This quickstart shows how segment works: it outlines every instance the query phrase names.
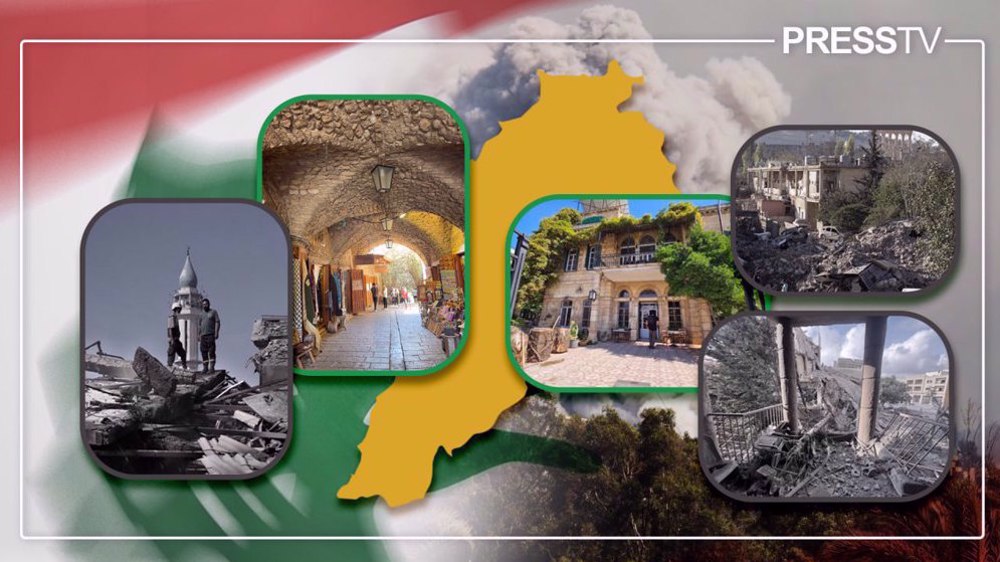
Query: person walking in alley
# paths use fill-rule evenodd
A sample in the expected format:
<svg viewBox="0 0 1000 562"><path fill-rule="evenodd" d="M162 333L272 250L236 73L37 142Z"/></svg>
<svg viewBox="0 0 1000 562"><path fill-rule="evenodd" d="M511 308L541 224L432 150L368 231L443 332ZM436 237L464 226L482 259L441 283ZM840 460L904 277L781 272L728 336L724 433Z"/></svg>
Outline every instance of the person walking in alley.
<svg viewBox="0 0 1000 562"><path fill-rule="evenodd" d="M179 313L182 307L180 303L175 302L172 307L172 313L168 318L167 332L168 336L167 366L172 367L176 356L180 361L183 369L187 370L187 356L181 340L180 324Z"/></svg>
<svg viewBox="0 0 1000 562"><path fill-rule="evenodd" d="M217 311L211 308L209 299L205 298L202 302L202 308L204 313L199 320L200 348L203 364L203 372L207 373L215 371L216 355L216 341L219 336L221 325L220 319Z"/></svg>
<svg viewBox="0 0 1000 562"><path fill-rule="evenodd" d="M378 287L376 283L372 283L370 289L372 297L373 303L373 311L377 311L379 295Z"/></svg>
<svg viewBox="0 0 1000 562"><path fill-rule="evenodd" d="M383 309L387 309L388 307L388 288L383 287L382 290L382 299Z"/></svg>

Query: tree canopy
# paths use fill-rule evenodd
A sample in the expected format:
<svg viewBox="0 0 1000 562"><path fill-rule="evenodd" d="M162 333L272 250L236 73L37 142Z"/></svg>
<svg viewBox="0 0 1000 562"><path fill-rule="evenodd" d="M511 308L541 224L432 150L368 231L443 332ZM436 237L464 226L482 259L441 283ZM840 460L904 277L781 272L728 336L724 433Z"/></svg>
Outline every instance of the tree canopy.
<svg viewBox="0 0 1000 562"><path fill-rule="evenodd" d="M704 230L697 225L689 232L688 244L666 244L658 249L656 257L673 294L707 299L716 318L732 315L745 307L743 291L739 276L734 266L728 237L718 232Z"/></svg>

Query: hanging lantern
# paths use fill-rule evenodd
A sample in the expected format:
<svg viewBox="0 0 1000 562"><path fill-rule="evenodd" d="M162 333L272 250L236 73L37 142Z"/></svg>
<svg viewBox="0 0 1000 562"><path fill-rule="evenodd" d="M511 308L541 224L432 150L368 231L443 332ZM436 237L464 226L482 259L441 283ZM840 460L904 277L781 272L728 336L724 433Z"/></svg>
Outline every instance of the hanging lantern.
<svg viewBox="0 0 1000 562"><path fill-rule="evenodd" d="M597 291L593 289L591 289L588 295L588 299L591 301L596 301L598 296Z"/></svg>
<svg viewBox="0 0 1000 562"><path fill-rule="evenodd" d="M381 224L384 232L391 232L393 225L394 218L387 216L381 220Z"/></svg>
<svg viewBox="0 0 1000 562"><path fill-rule="evenodd" d="M391 238L387 238L385 244L386 248L388 249L392 249L393 245L393 241Z"/></svg>
<svg viewBox="0 0 1000 562"><path fill-rule="evenodd" d="M386 193L390 191L394 171L394 167L378 164L372 170L372 175L376 191L380 193Z"/></svg>

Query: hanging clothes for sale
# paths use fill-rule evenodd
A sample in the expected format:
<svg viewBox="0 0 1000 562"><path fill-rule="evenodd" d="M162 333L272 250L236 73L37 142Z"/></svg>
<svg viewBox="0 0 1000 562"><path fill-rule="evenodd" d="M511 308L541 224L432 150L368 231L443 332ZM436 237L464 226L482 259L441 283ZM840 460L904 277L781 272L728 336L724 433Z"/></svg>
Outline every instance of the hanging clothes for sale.
<svg viewBox="0 0 1000 562"><path fill-rule="evenodd" d="M302 274L301 261L296 258L293 262L293 317L292 321L293 331L293 342L296 343L302 341L303 334L302 330L303 322L303 317L302 313L303 307Z"/></svg>
<svg viewBox="0 0 1000 562"><path fill-rule="evenodd" d="M343 316L343 311L340 302L340 277L339 273L331 273L330 278L330 293L329 291L330 302L329 307L333 314L337 316Z"/></svg>
<svg viewBox="0 0 1000 562"><path fill-rule="evenodd" d="M306 260L305 265L305 274L304 278L305 292L305 319L311 323L314 321L316 309L315 304L315 291L311 267L310 263Z"/></svg>

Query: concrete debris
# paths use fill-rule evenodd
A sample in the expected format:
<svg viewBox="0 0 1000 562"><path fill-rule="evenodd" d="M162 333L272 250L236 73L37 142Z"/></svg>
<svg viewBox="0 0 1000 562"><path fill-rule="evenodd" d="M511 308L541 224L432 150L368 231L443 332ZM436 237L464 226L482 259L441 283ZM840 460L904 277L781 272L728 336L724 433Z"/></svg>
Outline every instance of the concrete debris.
<svg viewBox="0 0 1000 562"><path fill-rule="evenodd" d="M282 317L264 317L255 323L252 339L259 351L250 358L261 375L261 383L254 387L222 370L206 373L166 367L142 347L138 348L129 368L135 372L137 378L104 376L85 378L84 409L84 432L87 443L96 457L109 468L127 474L241 475L257 473L275 460L287 443L289 404L287 399L291 376L288 348L287 321ZM91 369L85 362L87 372L103 374L98 368ZM104 370L106 362L101 361L99 368Z"/></svg>
<svg viewBox="0 0 1000 562"><path fill-rule="evenodd" d="M799 384L801 393L816 396L811 405L800 410L804 431L792 431L784 421L764 427L758 433L716 434L719 448L725 452L744 447L753 453L742 462L726 461L727 470L712 474L727 489L749 496L836 498L869 497L908 497L934 486L947 468L947 420L907 406L886 409L879 415L876 428L879 439L872 448L863 447L856 440L856 405L860 391L860 374L824 366ZM734 440L751 439L745 446L724 441Z"/></svg>
<svg viewBox="0 0 1000 562"><path fill-rule="evenodd" d="M255 371L259 374L261 386L279 380L287 380L291 375L290 358L290 341L288 336L287 317L283 316L264 316L254 322L251 340L259 350L250 359L254 366Z"/></svg>
<svg viewBox="0 0 1000 562"><path fill-rule="evenodd" d="M173 393L177 384L173 372L161 363L142 347L137 347L132 364L133 369L141 380L148 384L157 395L162 396L168 396Z"/></svg>
<svg viewBox="0 0 1000 562"><path fill-rule="evenodd" d="M893 292L926 287L939 278L929 258L920 248L919 241L923 233L915 221L895 221L867 229L852 235L823 236L797 225L769 238L760 234L767 231L755 221L742 221L737 232L737 252L747 273L753 276L755 282L776 292L823 292L860 291Z"/></svg>

